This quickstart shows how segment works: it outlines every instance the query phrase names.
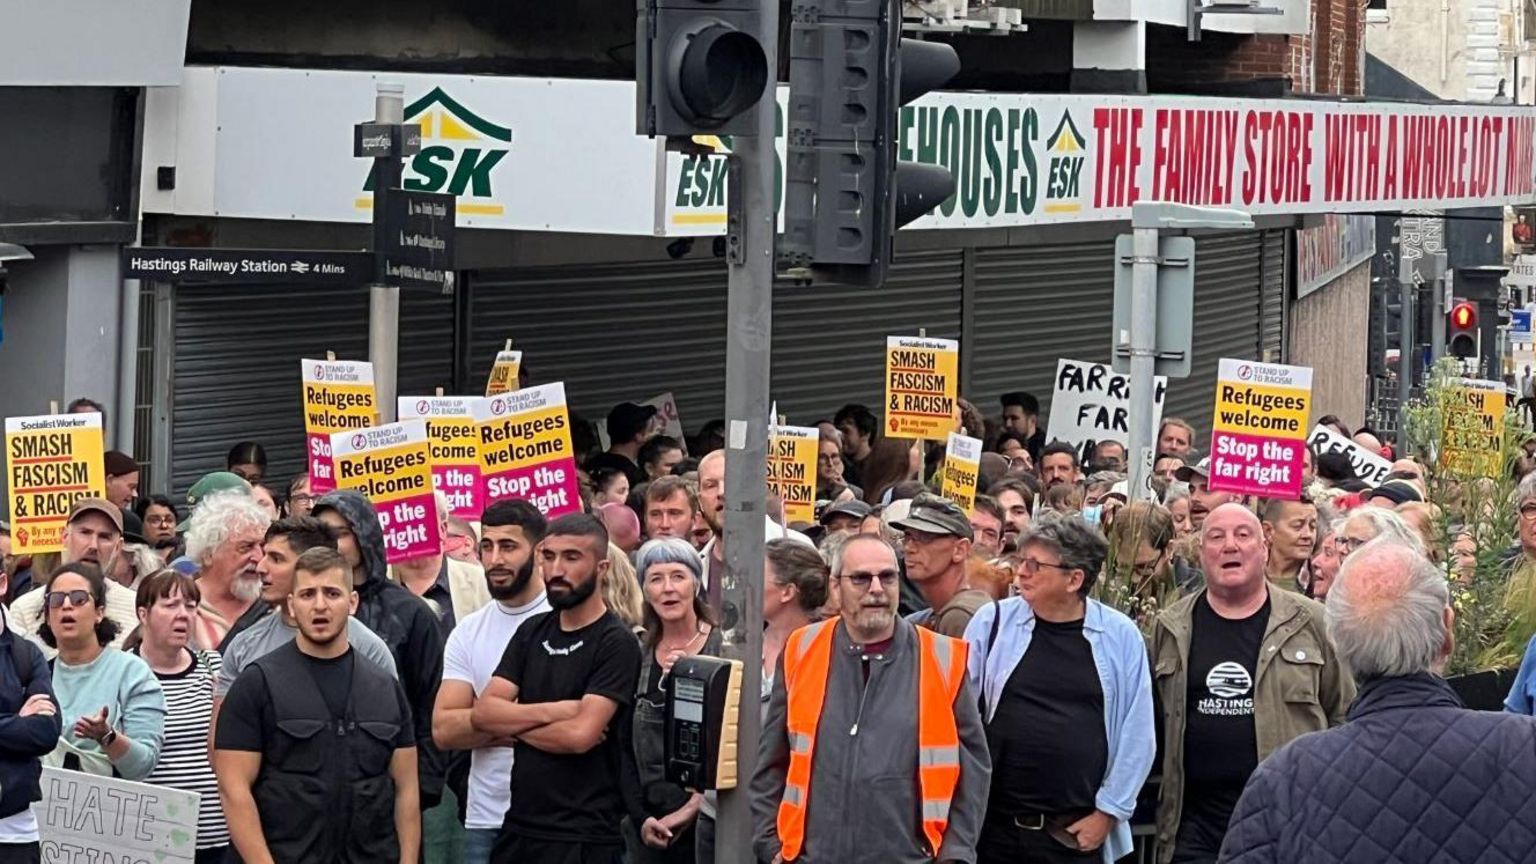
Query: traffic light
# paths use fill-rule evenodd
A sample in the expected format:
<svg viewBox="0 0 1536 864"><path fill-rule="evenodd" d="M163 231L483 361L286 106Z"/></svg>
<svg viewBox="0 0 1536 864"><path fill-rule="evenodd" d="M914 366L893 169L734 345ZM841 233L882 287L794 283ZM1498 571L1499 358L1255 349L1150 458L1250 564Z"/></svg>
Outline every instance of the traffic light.
<svg viewBox="0 0 1536 864"><path fill-rule="evenodd" d="M948 82L959 70L959 57L949 45L901 38L901 0L806 0L797 4L790 35L790 72L784 236L780 244L781 259L793 272L808 269L813 280L879 286L891 259L895 230L929 212L955 193L955 177L941 166L900 162L899 115L901 106Z"/></svg>
<svg viewBox="0 0 1536 864"><path fill-rule="evenodd" d="M768 89L769 71L762 43L759 0L639 0L636 43L637 133L649 136L758 135L753 107Z"/></svg>
<svg viewBox="0 0 1536 864"><path fill-rule="evenodd" d="M1367 373L1372 377L1382 377L1386 376L1385 357L1387 348L1391 347L1388 340L1389 320L1387 305L1387 293L1379 278L1373 278L1368 306L1367 363Z"/></svg>
<svg viewBox="0 0 1536 864"><path fill-rule="evenodd" d="M1478 356L1478 318L1475 304L1464 301L1455 305L1448 314L1447 329L1447 350L1450 355L1461 358L1473 358Z"/></svg>

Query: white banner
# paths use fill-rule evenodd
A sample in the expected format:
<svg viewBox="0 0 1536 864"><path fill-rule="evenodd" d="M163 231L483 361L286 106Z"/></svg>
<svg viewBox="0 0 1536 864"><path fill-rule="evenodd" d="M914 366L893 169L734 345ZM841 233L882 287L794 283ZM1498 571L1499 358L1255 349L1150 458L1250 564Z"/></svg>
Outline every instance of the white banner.
<svg viewBox="0 0 1536 864"><path fill-rule="evenodd" d="M1128 425L1131 402L1129 376L1116 373L1110 366L1059 358L1046 432L1049 441L1059 440L1078 446L1084 464L1091 459L1093 447L1100 441L1114 440L1128 447ZM1160 426L1167 386L1167 376L1155 376L1153 429Z"/></svg>
<svg viewBox="0 0 1536 864"><path fill-rule="evenodd" d="M1308 436L1308 445L1316 455L1327 453L1343 453L1348 456L1357 476L1372 487L1380 485L1391 470L1391 463L1384 458L1363 448L1324 425L1317 425Z"/></svg>
<svg viewBox="0 0 1536 864"><path fill-rule="evenodd" d="M43 862L154 862L158 864L193 864L196 854L197 822L201 796L197 793L44 766L41 777L42 800L30 805L38 824Z"/></svg>

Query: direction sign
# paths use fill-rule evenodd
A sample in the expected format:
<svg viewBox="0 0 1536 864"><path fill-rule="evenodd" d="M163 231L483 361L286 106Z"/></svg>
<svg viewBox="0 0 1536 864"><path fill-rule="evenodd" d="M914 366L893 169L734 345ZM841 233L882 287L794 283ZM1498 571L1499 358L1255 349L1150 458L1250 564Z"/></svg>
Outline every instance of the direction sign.
<svg viewBox="0 0 1536 864"><path fill-rule="evenodd" d="M456 204L454 195L391 189L385 199L382 253L385 270L382 281L404 287L444 288L452 284Z"/></svg>
<svg viewBox="0 0 1536 864"><path fill-rule="evenodd" d="M363 251L266 250L199 248L128 247L122 250L121 259L123 278L169 282L246 283L276 281L317 285L362 285L372 281L375 268L372 254Z"/></svg>

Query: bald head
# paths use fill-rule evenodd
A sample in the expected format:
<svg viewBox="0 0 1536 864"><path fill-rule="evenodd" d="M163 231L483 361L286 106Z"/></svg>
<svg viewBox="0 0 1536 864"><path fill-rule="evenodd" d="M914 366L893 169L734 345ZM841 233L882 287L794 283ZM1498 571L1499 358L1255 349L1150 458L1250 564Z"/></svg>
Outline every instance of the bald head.
<svg viewBox="0 0 1536 864"><path fill-rule="evenodd" d="M1359 681L1434 671L1448 658L1453 647L1450 628L1453 622L1446 579L1435 565L1410 546L1385 535L1364 545L1347 558L1327 596L1326 622L1329 637L1339 656Z"/></svg>
<svg viewBox="0 0 1536 864"><path fill-rule="evenodd" d="M700 461L698 471L699 482L698 495L699 510L706 523L717 537L723 533L724 482L725 464L725 450L715 450L705 455Z"/></svg>
<svg viewBox="0 0 1536 864"><path fill-rule="evenodd" d="M1215 508L1206 518L1201 528L1201 558L1208 585L1214 592L1238 594L1250 592L1263 583L1267 550L1260 521L1256 515L1242 505L1229 503Z"/></svg>
<svg viewBox="0 0 1536 864"><path fill-rule="evenodd" d="M1356 434L1353 438L1354 443L1361 447L1366 449L1373 453L1379 453L1382 448L1381 441L1374 435L1368 432L1361 432Z"/></svg>

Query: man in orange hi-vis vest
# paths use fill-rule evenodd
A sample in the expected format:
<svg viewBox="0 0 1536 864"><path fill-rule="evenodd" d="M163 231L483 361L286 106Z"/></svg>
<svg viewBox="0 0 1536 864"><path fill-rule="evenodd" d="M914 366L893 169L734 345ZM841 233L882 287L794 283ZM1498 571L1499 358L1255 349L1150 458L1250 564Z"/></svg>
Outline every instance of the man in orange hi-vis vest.
<svg viewBox="0 0 1536 864"><path fill-rule="evenodd" d="M991 766L977 703L966 682L967 644L909 624L897 616L900 574L895 551L880 537L864 535L851 538L830 561L841 617L806 626L791 635L780 658L765 722L757 770L751 782L755 854L763 862L918 864L975 861L975 849L985 809Z"/></svg>

